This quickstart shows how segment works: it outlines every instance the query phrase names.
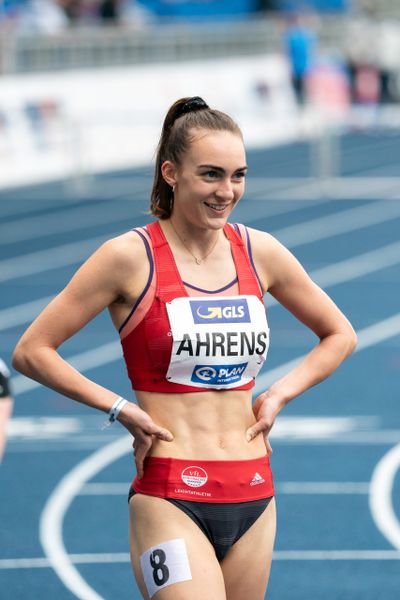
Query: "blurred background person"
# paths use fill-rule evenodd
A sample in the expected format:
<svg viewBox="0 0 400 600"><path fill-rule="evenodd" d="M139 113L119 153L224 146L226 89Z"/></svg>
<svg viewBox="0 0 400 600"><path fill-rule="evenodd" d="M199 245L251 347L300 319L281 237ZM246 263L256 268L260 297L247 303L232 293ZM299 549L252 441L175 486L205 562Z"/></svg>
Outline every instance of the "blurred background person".
<svg viewBox="0 0 400 600"><path fill-rule="evenodd" d="M316 61L317 53L317 35L313 27L311 27L310 18L306 19L305 15L297 14L291 14L288 18L288 23L284 35L284 48L290 65L292 86L296 97L297 103L300 105L304 104L306 97L305 91L306 79Z"/></svg>
<svg viewBox="0 0 400 600"><path fill-rule="evenodd" d="M57 35L67 29L69 25L69 18L61 4L54 0L27 0L21 7L20 13L16 25L16 33L19 35Z"/></svg>
<svg viewBox="0 0 400 600"><path fill-rule="evenodd" d="M2 359L0 359L0 463L1 463L4 455L7 433L7 425L12 413L13 403L10 386L10 372Z"/></svg>

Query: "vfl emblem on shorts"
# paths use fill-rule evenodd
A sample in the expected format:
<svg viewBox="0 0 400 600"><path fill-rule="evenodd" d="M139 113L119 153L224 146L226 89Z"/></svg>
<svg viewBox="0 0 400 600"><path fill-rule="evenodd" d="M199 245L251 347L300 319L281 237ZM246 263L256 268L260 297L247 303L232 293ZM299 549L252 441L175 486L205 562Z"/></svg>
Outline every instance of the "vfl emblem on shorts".
<svg viewBox="0 0 400 600"><path fill-rule="evenodd" d="M182 472L181 476L182 480L187 486L195 488L202 487L207 482L208 478L207 472L203 468L196 466L192 466L185 468Z"/></svg>
<svg viewBox="0 0 400 600"><path fill-rule="evenodd" d="M195 324L222 323L250 323L250 318L247 300L244 298L214 300L189 300L194 322Z"/></svg>
<svg viewBox="0 0 400 600"><path fill-rule="evenodd" d="M203 383L213 385L227 385L241 380L242 375L248 364L249 363L239 363L241 364L223 365L197 365L194 370L191 377L191 381L197 383Z"/></svg>

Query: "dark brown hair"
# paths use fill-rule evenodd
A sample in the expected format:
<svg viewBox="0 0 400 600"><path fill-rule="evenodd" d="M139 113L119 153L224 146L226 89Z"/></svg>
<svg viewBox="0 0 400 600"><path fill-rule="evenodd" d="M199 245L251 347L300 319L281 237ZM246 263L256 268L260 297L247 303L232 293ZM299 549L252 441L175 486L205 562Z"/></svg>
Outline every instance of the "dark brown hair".
<svg viewBox="0 0 400 600"><path fill-rule="evenodd" d="M241 130L231 117L220 111L212 109L199 97L186 97L178 100L170 107L165 118L159 143L157 149L154 179L151 195L150 213L157 218L166 219L171 215L173 203L173 191L171 187L164 179L161 172L161 167L164 161L169 160L178 166L183 155L187 150L192 139L193 130L229 131L242 137Z"/></svg>

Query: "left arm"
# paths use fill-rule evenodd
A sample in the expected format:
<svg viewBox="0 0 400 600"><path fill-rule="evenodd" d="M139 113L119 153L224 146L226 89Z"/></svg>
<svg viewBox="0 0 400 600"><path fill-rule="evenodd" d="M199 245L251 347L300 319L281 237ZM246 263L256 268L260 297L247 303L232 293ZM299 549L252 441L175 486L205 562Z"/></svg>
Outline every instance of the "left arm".
<svg viewBox="0 0 400 600"><path fill-rule="evenodd" d="M326 293L314 283L294 256L272 236L261 231L250 230L254 259L262 281L274 298L317 335L320 341L298 366L276 382L266 391L258 396L253 408L257 421L247 432L248 442L262 432L267 435L271 429L277 415L288 402L308 389L327 378L353 351L356 345L356 335L350 323Z"/></svg>

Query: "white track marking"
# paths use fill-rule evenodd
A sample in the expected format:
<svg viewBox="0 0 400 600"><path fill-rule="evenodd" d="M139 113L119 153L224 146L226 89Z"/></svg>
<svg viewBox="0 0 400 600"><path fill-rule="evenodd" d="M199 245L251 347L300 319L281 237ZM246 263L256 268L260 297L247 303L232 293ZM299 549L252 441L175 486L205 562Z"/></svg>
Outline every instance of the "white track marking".
<svg viewBox="0 0 400 600"><path fill-rule="evenodd" d="M387 246L317 270L310 273L311 277L322 287L327 288L332 285L336 285L379 270L400 263L400 241ZM112 342L92 350L74 355L69 360L81 371L83 364L90 364L90 369L113 362L121 357L120 342ZM399 314L366 328L360 332L359 348L362 343L372 344L374 339L386 339L398 334L400 321ZM13 379L15 394L19 394L37 388L40 384L21 375ZM267 376L280 370L292 368L298 364L301 357L269 372ZM268 298L268 306L272 307L278 303L272 298ZM261 375L257 381L262 381L265 375Z"/></svg>
<svg viewBox="0 0 400 600"><path fill-rule="evenodd" d="M75 232L88 227L92 227L121 221L134 218L138 216L137 208L130 203L124 202L120 203L112 210L107 202L99 205L91 205L84 207L79 207L79 211L63 211L48 215L41 215L24 219L20 219L0 225L0 245L5 245L13 243L36 239L46 236L69 232Z"/></svg>
<svg viewBox="0 0 400 600"><path fill-rule="evenodd" d="M400 242L395 242L374 250L335 263L310 272L310 277L321 287L325 289L331 286L353 281L353 279L367 275L398 264L400 263ZM267 300L268 308L278 304L276 300L272 297L268 295Z"/></svg>
<svg viewBox="0 0 400 600"><path fill-rule="evenodd" d="M358 344L355 353L391 338L400 335L400 313L397 314L365 328L357 332L358 338ZM254 394L257 395L268 389L271 384L282 377L301 362L305 358L306 353L273 369L258 376L256 385L254 389Z"/></svg>
<svg viewBox="0 0 400 600"><path fill-rule="evenodd" d="M341 495L346 494L352 495L357 494L368 494L369 490L369 482L328 482L322 481L312 482L302 481L300 482L280 482L276 483L275 488L279 494L292 494L297 495L301 494L322 495L333 495L337 494Z"/></svg>
<svg viewBox="0 0 400 600"><path fill-rule="evenodd" d="M105 202L109 202L125 200L129 202L143 201L143 194L148 198L152 183L150 178L132 175L128 177L115 177L94 181L78 197L69 182L58 182L50 187L45 184L33 187L29 186L23 188L8 190L0 189L0 219L5 216L14 217L28 212L33 215L46 209L50 210L57 208L70 206L79 209L84 201L92 200L96 202L100 199ZM4 195L7 200L7 205L3 205Z"/></svg>
<svg viewBox="0 0 400 600"><path fill-rule="evenodd" d="M128 552L120 553L94 553L72 554L68 554L68 563L79 564L101 564L122 563L126 563L130 562L130 556ZM0 559L0 570L13 569L17 569L46 568L52 568L51 562L46 558L18 558L16 559Z"/></svg>
<svg viewBox="0 0 400 600"><path fill-rule="evenodd" d="M269 192L276 199L295 201L314 200L321 200L321 198L340 200L376 199L395 200L399 199L400 178L396 177L355 177L344 177L323 179L299 178L297 185L287 189L277 189L271 190L265 187L265 195Z"/></svg>
<svg viewBox="0 0 400 600"><path fill-rule="evenodd" d="M324 561L329 560L341 561L358 560L362 561L365 560L400 560L400 551L392 550L300 550L296 551L275 551L273 554L273 560L292 560L299 561L320 560Z"/></svg>
<svg viewBox="0 0 400 600"><path fill-rule="evenodd" d="M78 205L67 210L63 210L50 214L18 219L0 225L0 245L4 245L36 239L50 235L78 231L82 229L125 220L129 223L140 215L145 216L145 207L140 207L137 202L133 200L128 203L125 199L109 200L115 204L112 208L107 201L83 207ZM300 210L311 203L305 201L294 203L259 204L261 212L258 219L283 214ZM249 207L243 206L244 215ZM240 203L235 212L240 212ZM385 215L385 210L380 212Z"/></svg>
<svg viewBox="0 0 400 600"><path fill-rule="evenodd" d="M0 331L3 331L24 324L32 322L55 296L46 296L39 299L0 310Z"/></svg>
<svg viewBox="0 0 400 600"><path fill-rule="evenodd" d="M84 581L69 560L62 539L62 524L64 516L73 500L88 481L108 465L130 451L128 444L132 439L128 436L109 444L78 465L63 478L48 500L41 517L40 538L46 555L55 571L66 586L82 600L101 600L100 596ZM280 557L286 556L286 561L290 555L293 560L349 560L360 559L363 551L309 552L286 553ZM361 337L364 341L360 349L364 349L378 342L374 336L369 337L369 327L361 331ZM400 314L392 318L398 320L399 332L386 331L387 338L400 333ZM363 559L376 560L378 555L373 551L363 555ZM284 373L293 361L274 370L275 373L283 369ZM400 558L400 553L394 557ZM264 384L267 379L264 375Z"/></svg>
<svg viewBox="0 0 400 600"><path fill-rule="evenodd" d="M122 350L120 341L104 344L95 349L76 354L66 359L69 363L77 369L82 372L117 361L122 359ZM19 395L37 388L41 386L41 384L22 375L19 375L12 379L12 383L15 396Z"/></svg>
<svg viewBox="0 0 400 600"><path fill-rule="evenodd" d="M361 550L278 550L273 552L273 561L316 561L314 560L372 561L400 560L400 551L394 550ZM130 557L129 553L94 553L90 554L70 554L68 557L72 564L105 564L130 563ZM45 558L17 558L15 559L0 559L0 570L12 570L46 568L51 568L52 566L49 560Z"/></svg>
<svg viewBox="0 0 400 600"><path fill-rule="evenodd" d="M370 482L345 482L339 481L327 482L315 481L309 482L305 481L297 482L283 481L285 482L275 482L275 488L278 494L294 494L317 495L322 494L324 495L347 494L351 495L356 494L369 494ZM127 495L127 483L111 482L113 483L88 483L84 485L78 495L84 496Z"/></svg>
<svg viewBox="0 0 400 600"><path fill-rule="evenodd" d="M78 495L96 495L94 496L101 495L127 495L128 491L127 483L121 483L114 482L110 483L88 483L83 486Z"/></svg>
<svg viewBox="0 0 400 600"><path fill-rule="evenodd" d="M82 431L81 420L77 417L48 417L42 416L40 417L20 417L12 418L7 424L7 438L10 439L16 438L32 440L44 439L51 440L58 439L61 437L68 437Z"/></svg>
<svg viewBox="0 0 400 600"><path fill-rule="evenodd" d="M80 371L83 371L105 365L121 359L122 353L120 341L105 344L95 349L76 354L67 359L72 365ZM356 351L369 347L387 339L394 337L400 334L400 313L395 315L363 329L358 332L358 336L359 342ZM267 389L271 383L278 379L300 363L299 362L307 355L305 354L284 364L258 376L256 386L254 392L258 394ZM32 390L38 388L41 384L22 375L19 375L13 378L13 383L14 395L18 395Z"/></svg>
<svg viewBox="0 0 400 600"><path fill-rule="evenodd" d="M370 491L370 509L374 520L377 527L390 543L398 550L400 550L400 525L398 517L393 509L392 496L393 486L396 475L400 469L400 443L388 451L375 467L371 480Z"/></svg>
<svg viewBox="0 0 400 600"><path fill-rule="evenodd" d="M290 247L303 245L318 240L327 239L339 234L357 230L390 220L400 215L400 203L388 203L384 210L381 201L371 205L354 208L323 217L306 221L287 228L282 229L272 233ZM102 243L114 235L118 235L121 231L115 231L103 236L95 237L70 243L4 260L0 262L0 281L7 281L34 274L78 263L83 260ZM383 250L390 247L390 245L381 249Z"/></svg>
<svg viewBox="0 0 400 600"><path fill-rule="evenodd" d="M232 222L241 222L248 225L252 223L259 223L260 219L287 214L293 212L299 211L310 206L310 202L308 201L287 202L283 201L277 202L271 201L263 203L258 195L251 195L248 200L244 199L236 206L232 215ZM253 219L249 219L249 215L252 211L251 204L249 207L249 202L256 201L257 203L257 207L254 206L254 211L257 215L257 218Z"/></svg>
<svg viewBox="0 0 400 600"><path fill-rule="evenodd" d="M0 311L0 332L28 322L32 321L55 296L46 296L34 301L25 303L1 310Z"/></svg>
<svg viewBox="0 0 400 600"><path fill-rule="evenodd" d="M400 263L400 242L395 242L385 246L339 262L312 272L313 279L322 287L345 283L353 280L353 278L360 277Z"/></svg>
<svg viewBox="0 0 400 600"><path fill-rule="evenodd" d="M103 243L112 237L112 233L109 234L62 245L21 256L4 260L0 262L0 282L8 281L58 268L72 265L83 261ZM117 231L113 234L118 235L121 231Z"/></svg>
<svg viewBox="0 0 400 600"><path fill-rule="evenodd" d="M337 235L351 232L371 226L380 224L400 217L400 203L395 203L385 202L384 210L381 200L364 206L353 208L310 220L303 223L286 227L273 233L285 246L290 248L297 247L310 243L333 237Z"/></svg>
<svg viewBox="0 0 400 600"><path fill-rule="evenodd" d="M391 219L394 214L400 214L400 205L391 205L397 207L394 212L389 208L382 209L381 202L365 207L360 207L329 216L309 221L273 232L274 236L283 241L289 247L299 246L316 240L327 239L341 232L350 231L374 224L372 220L376 219L380 222ZM362 269L361 274L366 274L400 262L400 245L395 243L322 268L310 273L311 277L321 285L331 285L330 280L334 283L341 283L352 278L357 269ZM0 310L0 330L4 330L33 320L44 306L53 298L49 296L32 302ZM48 254L52 252L46 250L34 255L45 253L44 257L48 262L41 265L25 266L19 257L0 262L0 281L14 278L10 267L17 265L20 273L33 268L37 272L57 267ZM70 244L63 246L64 250L54 258L59 267L66 266L62 257L66 247L70 255L68 259L70 264L84 260L90 253L90 249L95 250L104 238L95 238L86 241L90 246L81 251L80 244ZM273 306L277 302L272 298L268 298L268 305ZM5 270L2 274L2 268L5 263ZM74 254L77 249L79 258ZM332 230L328 224L332 221ZM359 220L360 227L356 226Z"/></svg>
<svg viewBox="0 0 400 600"><path fill-rule="evenodd" d="M124 436L99 450L80 463L66 475L62 479L47 501L40 518L39 536L45 555L48 559L51 566L67 588L81 600L102 600L102 597L95 592L80 575L73 565L64 547L62 531L64 516L73 500L79 492L84 483L108 465L126 454L131 450L132 442L132 436Z"/></svg>
<svg viewBox="0 0 400 600"><path fill-rule="evenodd" d="M98 448L104 443L120 436L120 427L116 426L112 431L100 431L105 417L59 417L49 416L33 417L13 417L7 426L8 452L44 452L49 450L62 452L67 449L71 450L80 447L87 447ZM306 443L310 445L373 445L390 446L400 441L400 429L380 429L379 419L375 418L355 416L347 417L328 417L320 416L310 417L298 416L294 417L282 415L274 426L270 437L274 444L299 445ZM93 484L94 489L101 488L101 484Z"/></svg>
<svg viewBox="0 0 400 600"><path fill-rule="evenodd" d="M115 235L122 233L119 229L114 232L110 232L106 235L89 238L18 256L0 261L0 282L8 281L58 268L68 266L79 263L87 259L89 255L103 243ZM281 212L288 212L288 208L283 206L279 209L273 208L266 213L278 214ZM291 207L291 210L297 210L298 207Z"/></svg>
<svg viewBox="0 0 400 600"><path fill-rule="evenodd" d="M78 591L78 597L90 600L97 600L101 598L85 582L71 564L63 546L61 531L63 517L74 497L83 483L108 464L117 459L110 456L110 446L120 443L120 439L118 441L97 452L79 465L65 477L50 498L42 515L41 524L41 538L43 546L48 553L50 563L70 590ZM394 243L383 249L379 249L381 259L383 254L389 247L390 264L394 264L392 254ZM106 460L102 462L96 458L105 452ZM326 557L326 553L317 552L314 556L322 556ZM85 469L86 462L91 464L91 469ZM360 557L360 552L356 551L352 555ZM382 268L378 259L379 267L375 264L374 269ZM398 335L390 331L388 337ZM125 448L119 455L126 454ZM307 560L313 559L309 553ZM372 253L366 253L370 259ZM345 560L349 560L349 551ZM365 274L365 267L361 273ZM336 558L340 561L344 558ZM90 365L94 362L89 360ZM340 556L344 556L341 551ZM368 347L369 344L362 347ZM68 497L65 496L68 491ZM89 353L81 353L84 355ZM335 555L331 553L331 557Z"/></svg>

